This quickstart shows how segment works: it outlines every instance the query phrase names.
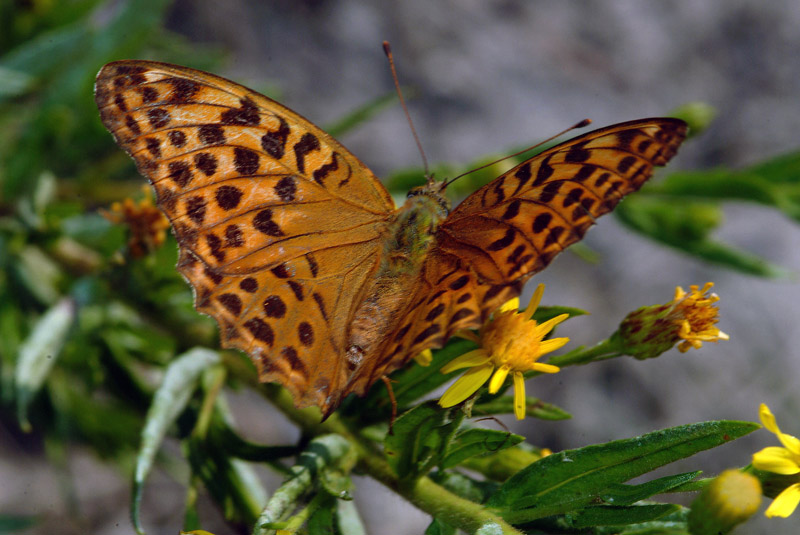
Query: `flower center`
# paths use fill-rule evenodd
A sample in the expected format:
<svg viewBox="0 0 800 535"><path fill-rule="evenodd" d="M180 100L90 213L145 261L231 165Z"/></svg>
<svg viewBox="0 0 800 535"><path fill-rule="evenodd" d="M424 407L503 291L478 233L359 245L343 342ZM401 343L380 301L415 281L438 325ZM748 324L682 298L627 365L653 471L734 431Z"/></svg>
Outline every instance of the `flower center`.
<svg viewBox="0 0 800 535"><path fill-rule="evenodd" d="M541 355L540 348L542 338L545 333L537 332L535 320L527 320L523 315L511 312L505 312L499 314L486 328L482 336L483 346L487 351L496 367L504 367L517 371L532 371L537 360Z"/></svg>

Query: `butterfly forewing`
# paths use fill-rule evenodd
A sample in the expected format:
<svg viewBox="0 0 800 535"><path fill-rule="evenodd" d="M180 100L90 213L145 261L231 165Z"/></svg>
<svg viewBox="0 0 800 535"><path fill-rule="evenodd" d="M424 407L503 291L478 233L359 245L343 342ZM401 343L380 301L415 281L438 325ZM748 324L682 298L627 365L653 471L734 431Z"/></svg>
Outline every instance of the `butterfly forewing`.
<svg viewBox="0 0 800 535"><path fill-rule="evenodd" d="M656 118L627 122L594 131L556 146L519 165L471 195L455 209L441 226L437 234L437 242L441 250L470 263L482 282L499 284L526 279L546 266L563 249L581 239L596 218L612 210L625 195L637 190L652 175L654 166L663 165L673 156L686 134L686 124L678 119Z"/></svg>
<svg viewBox="0 0 800 535"><path fill-rule="evenodd" d="M263 381L279 381L289 387L299 405L325 405L331 391L340 391L345 378L342 361L349 319L367 280L379 264L386 224L394 209L390 195L371 172L335 140L300 116L268 98L223 78L183 67L148 61L125 61L108 64L97 75L96 98L103 122L154 186L159 204L171 221L181 249L178 267L195 289L196 308L219 321L223 345L244 349L255 359Z"/></svg>

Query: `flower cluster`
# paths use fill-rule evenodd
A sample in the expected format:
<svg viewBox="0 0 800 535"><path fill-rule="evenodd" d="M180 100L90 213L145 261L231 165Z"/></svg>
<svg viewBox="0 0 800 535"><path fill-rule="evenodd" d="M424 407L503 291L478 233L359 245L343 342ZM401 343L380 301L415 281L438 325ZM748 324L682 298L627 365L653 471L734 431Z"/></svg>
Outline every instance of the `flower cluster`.
<svg viewBox="0 0 800 535"><path fill-rule="evenodd" d="M643 307L629 314L620 325L619 334L622 344L622 352L641 360L656 357L677 344L679 351L685 352L692 348L699 349L703 342L716 342L720 340L728 340L729 336L716 327L719 311L715 304L720 299L717 295L709 292L714 283L708 282L701 289L696 285L691 285L688 293L679 286L675 290L674 300L666 304Z"/></svg>
<svg viewBox="0 0 800 535"><path fill-rule="evenodd" d="M135 258L143 257L149 252L155 250L163 244L166 238L166 232L169 227L169 221L159 209L153 204L149 187L145 188L146 195L137 204L132 198L126 198L121 202L114 202L111 206L110 211L103 212L104 217L115 224L125 224L130 230L130 235L128 241L128 246L131 256Z"/></svg>

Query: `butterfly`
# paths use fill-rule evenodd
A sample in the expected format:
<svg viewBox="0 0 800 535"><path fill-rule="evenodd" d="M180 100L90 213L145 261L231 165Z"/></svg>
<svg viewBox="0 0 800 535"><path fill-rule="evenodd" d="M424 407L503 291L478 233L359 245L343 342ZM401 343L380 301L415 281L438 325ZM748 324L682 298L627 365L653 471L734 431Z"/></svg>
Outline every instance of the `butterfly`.
<svg viewBox="0 0 800 535"><path fill-rule="evenodd" d="M425 349L440 347L458 330L478 327L499 305L520 294L523 284L569 245L581 239L597 217L611 211L624 196L639 189L654 171L673 157L686 135L687 125L677 118L651 118L625 122L587 133L553 147L520 164L470 195L453 210L444 194L445 183L433 181L412 190L399 209L377 177L335 139L303 117L259 93L224 78L190 68L151 61L130 60L107 63L96 77L95 96L102 122L153 186L159 206L170 220L179 246L178 269L193 287L196 309L218 321L222 345L249 353L263 382L278 382L290 390L298 407L316 405L328 416L350 392L363 396L371 385Z"/></svg>

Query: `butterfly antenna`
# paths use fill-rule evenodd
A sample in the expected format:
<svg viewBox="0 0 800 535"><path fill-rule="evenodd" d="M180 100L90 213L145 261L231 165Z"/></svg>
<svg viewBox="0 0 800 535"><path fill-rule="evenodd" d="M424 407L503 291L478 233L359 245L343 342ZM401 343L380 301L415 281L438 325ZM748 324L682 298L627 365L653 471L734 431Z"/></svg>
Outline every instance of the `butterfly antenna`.
<svg viewBox="0 0 800 535"><path fill-rule="evenodd" d="M520 155L543 145L557 138L574 129L582 128L592 123L592 121L587 118L556 134L538 143L512 154L503 157L491 162L470 170L455 177L447 181L443 186L446 187L456 180L462 177L472 173L491 166L513 157Z"/></svg>
<svg viewBox="0 0 800 535"><path fill-rule="evenodd" d="M393 80L399 100L407 119L423 163L426 180L430 182L431 178L427 159L415 128L411 118L404 98L400 86L390 45L388 41L383 41L383 48L388 60Z"/></svg>

